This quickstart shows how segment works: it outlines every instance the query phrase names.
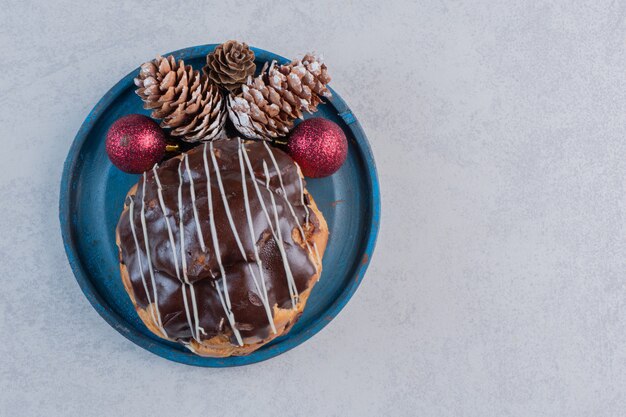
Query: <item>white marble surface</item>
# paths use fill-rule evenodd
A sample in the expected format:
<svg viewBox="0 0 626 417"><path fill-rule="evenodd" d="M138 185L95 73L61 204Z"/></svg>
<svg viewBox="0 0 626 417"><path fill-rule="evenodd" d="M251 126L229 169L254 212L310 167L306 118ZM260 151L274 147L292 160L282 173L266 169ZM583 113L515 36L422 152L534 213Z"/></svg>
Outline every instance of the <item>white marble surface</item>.
<svg viewBox="0 0 626 417"><path fill-rule="evenodd" d="M626 407L626 145L626 4L622 1L349 1L168 2L152 0L111 2L0 0L0 53L4 68L0 83L0 260L0 416L228 416L251 415L329 416L622 416ZM349 103L368 134L378 165L383 197L383 219L377 249L364 283L341 315L317 336L293 351L264 363L236 369L197 369L162 360L127 341L100 318L83 297L65 259L57 218L58 190L63 161L75 133L92 106L122 76L156 53L234 38L292 57L311 49L323 52L334 77L332 84Z"/></svg>

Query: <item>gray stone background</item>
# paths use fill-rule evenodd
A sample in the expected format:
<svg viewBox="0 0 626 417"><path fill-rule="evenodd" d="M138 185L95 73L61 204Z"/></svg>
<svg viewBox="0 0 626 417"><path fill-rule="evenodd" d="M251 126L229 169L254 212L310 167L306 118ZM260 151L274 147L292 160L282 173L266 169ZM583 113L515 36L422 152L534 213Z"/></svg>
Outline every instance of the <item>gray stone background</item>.
<svg viewBox="0 0 626 417"><path fill-rule="evenodd" d="M0 281L0 416L229 416L250 415L333 416L623 416L626 411L626 241L625 237L626 5L624 1L319 1L197 2L133 1L109 2L0 0L0 54L4 67L0 81ZM100 97L125 74L158 53L233 38L294 58L311 49L323 53L333 75L332 85L350 105L368 134L378 165L383 201L383 220L375 256L361 288L339 317L306 344L270 361L237 369L198 369L165 361L133 345L105 323L84 299L66 261L57 220L58 189L64 158L79 126Z"/></svg>

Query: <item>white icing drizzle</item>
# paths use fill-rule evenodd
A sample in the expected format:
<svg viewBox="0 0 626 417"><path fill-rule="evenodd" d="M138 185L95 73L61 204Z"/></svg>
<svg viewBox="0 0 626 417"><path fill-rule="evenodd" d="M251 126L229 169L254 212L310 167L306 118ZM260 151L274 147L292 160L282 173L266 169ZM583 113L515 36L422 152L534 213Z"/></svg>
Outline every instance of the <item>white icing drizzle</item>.
<svg viewBox="0 0 626 417"><path fill-rule="evenodd" d="M277 333L272 315L262 267L262 263L260 259L257 246L255 240L255 235L247 190L245 170L243 160L242 152L245 152L245 148L242 150L242 142L240 138L238 138L239 144L238 150L239 162L242 180L242 185L245 207L246 215L253 247L254 249L255 260L260 274L261 288L260 288L254 275L254 282L260 295L273 332L275 335ZM251 181L255 181L254 176Z"/></svg>
<svg viewBox="0 0 626 417"><path fill-rule="evenodd" d="M196 354L198 354L198 351L194 348L192 344L184 341L181 341L183 345L191 351Z"/></svg>
<svg viewBox="0 0 626 417"><path fill-rule="evenodd" d="M293 293L291 292L292 288L290 283L293 279L286 255L285 249L282 243L282 239L278 238L271 219L256 181L253 181L254 188L261 204L262 209L265 215L273 237L278 247L288 280L288 286L292 295ZM254 172L252 168L251 163L247 155L247 152L243 152L244 157L248 171L251 177L255 178ZM274 208L276 214L276 205L273 197L273 193L269 187L269 177L266 169L266 183L265 185L271 198ZM292 297L292 304L295 309L295 307L293 295ZM265 168L266 168L265 160L264 162ZM279 226L277 222L277 229ZM296 293L297 295L297 288Z"/></svg>
<svg viewBox="0 0 626 417"><path fill-rule="evenodd" d="M239 345L243 347L243 342L239 330L235 326L235 320L234 315L228 305L229 302L227 288L221 289L219 281L215 281L215 286L222 306L227 316L230 325L235 335ZM223 317L220 321L220 329L223 322ZM222 283L225 284L226 280L222 279Z"/></svg>
<svg viewBox="0 0 626 417"><path fill-rule="evenodd" d="M167 213L162 193L162 185L158 176L157 169L156 171L157 164L154 164L153 171L157 186L157 190L160 204L164 217L167 228L175 266L177 278L183 284L180 274L175 242L172 230ZM182 293L186 316L190 329L192 329L191 319L190 318L189 309L185 287L184 285L181 285L181 291ZM180 237L184 239L184 236ZM193 336L193 330L192 332L192 338Z"/></svg>
<svg viewBox="0 0 626 417"><path fill-rule="evenodd" d="M163 213L167 228L171 247L173 255L177 278L182 282L180 275L178 259L175 242L169 220L167 214L162 192L162 185L159 178L156 168L158 164L154 164L153 171L154 175L157 185L157 191L161 209Z"/></svg>
<svg viewBox="0 0 626 417"><path fill-rule="evenodd" d="M211 141L210 146L211 156L212 162L216 175L218 186L225 211L229 224L235 238L237 245L245 260L247 261L242 243L240 239L233 220L229 204L225 194L225 192L218 164L215 155L213 151L213 144Z"/></svg>
<svg viewBox="0 0 626 417"><path fill-rule="evenodd" d="M281 173L276 160L273 153L270 148L264 140L263 143L272 161L275 170L278 175L279 183L282 190L282 196L286 203L299 230L301 234L302 239L306 246L310 254L312 254L311 248L307 241L306 236L295 213L295 211L289 200L288 200ZM307 218L308 216L308 208L307 210ZM298 176L301 182L301 179L299 175ZM307 222L308 224L308 217Z"/></svg>
<svg viewBox="0 0 626 417"><path fill-rule="evenodd" d="M240 346L243 346L243 342L239 330L236 328L234 314L232 313L230 300L228 292L227 279L225 271L221 261L221 257L214 219L212 201L212 195L210 179L210 170L208 165L206 148L207 148L206 142L203 146L203 157L205 172L207 179L207 193L211 235L216 257L222 278L224 295L222 295L222 290L219 286L219 282L216 282L216 287L223 308L233 332ZM213 151L213 143L210 144L212 157L214 158Z"/></svg>
<svg viewBox="0 0 626 417"><path fill-rule="evenodd" d="M178 166L179 187L178 188L178 209L179 223L180 245L180 250L184 282L181 287L183 294L183 299L188 323L193 337L198 341L200 341L199 331L199 322L195 292L193 285L188 279L187 270L187 266L185 248L185 239L182 204L182 193L183 179L181 171L182 160ZM195 326L192 327L187 298L185 284L189 286L192 305L192 309L194 318Z"/></svg>
<svg viewBox="0 0 626 417"><path fill-rule="evenodd" d="M320 255L315 241L313 244L315 255L319 266L320 265L323 264L322 263ZM318 283L321 277L321 273L318 277L317 281Z"/></svg>
<svg viewBox="0 0 626 417"><path fill-rule="evenodd" d="M141 278L144 289L149 305L153 303L148 289L142 264L139 245L134 225L134 200L130 197L127 199L130 201L129 206L129 221L132 234L135 245L136 254L137 260L139 267ZM160 323L155 316L154 309L150 308L150 313L154 324L159 327Z"/></svg>
<svg viewBox="0 0 626 417"><path fill-rule="evenodd" d="M211 156L212 162L215 172L222 201L229 224L236 241L238 247L252 277L258 292L261 293L261 289L259 286L258 280L251 266L248 262L248 260L233 219L229 204L226 196L220 171L213 149L212 141L210 145L211 149ZM271 315L271 310L268 301L261 295L262 302L266 307L266 312L272 328L275 332L275 329ZM249 209L249 202L246 201L246 203ZM241 154L241 153L238 154L241 159ZM243 184L245 187L245 178ZM262 280L263 284L264 287L264 280ZM241 164L241 160L240 158L240 166ZM256 245L252 245L256 248Z"/></svg>
<svg viewBox="0 0 626 417"><path fill-rule="evenodd" d="M270 197L274 211L274 216L276 227L276 231L275 240L277 237L277 241L280 252L284 262L291 299L293 308L295 309L298 302L299 296L295 282L288 263L284 247L277 210L277 208L273 194L269 186L269 172L265 160L263 160L263 166L266 179L266 187L269 192Z"/></svg>
<svg viewBox="0 0 626 417"><path fill-rule="evenodd" d="M268 212L263 199L260 193L259 188L256 181L253 181L254 188L261 204L262 209L265 215L271 231L273 236L275 236L275 231ZM249 159L247 155L247 152L243 152L244 159L249 173L252 178L256 178L253 170Z"/></svg>
<svg viewBox="0 0 626 417"><path fill-rule="evenodd" d="M190 192L192 205L198 238L203 252L206 252L206 246L204 240L203 234L201 228L198 212L196 204L196 197L195 192L194 183L189 165L188 155L185 152L184 157L186 167L186 171L189 179L190 187Z"/></svg>
<svg viewBox="0 0 626 417"><path fill-rule="evenodd" d="M298 164L294 161L295 166L296 165L299 174L298 177L300 189L300 195L301 205L304 207L306 215L305 220L305 225L309 225L309 210L304 200L304 189L301 170Z"/></svg>
<svg viewBox="0 0 626 417"><path fill-rule="evenodd" d="M287 197L286 191L284 187L282 176L275 158L271 149L265 141L263 143L266 149L269 154L275 169L278 175L280 185L283 192L283 196L298 227L304 242L310 254L315 256L318 264L321 265L321 258L315 241L313 243L313 247L314 251L312 251L297 217L293 208ZM298 177L300 189L300 197L301 203L305 210L306 215L304 224L309 225L309 210L304 200L304 190L300 168L298 164L294 161L299 173ZM319 283L320 275L317 280Z"/></svg>
<svg viewBox="0 0 626 417"><path fill-rule="evenodd" d="M321 258L317 247L316 242L313 242L313 245L317 260L321 265Z"/></svg>
<svg viewBox="0 0 626 417"><path fill-rule="evenodd" d="M142 226L142 230L144 239L144 243L151 281L153 291L154 303L154 309L156 310L158 321L158 326L166 338L169 338L165 329L163 326L158 304L158 296L152 263L145 217L145 198L146 180L147 176L145 171L143 175L142 196L142 205L140 213L140 218Z"/></svg>

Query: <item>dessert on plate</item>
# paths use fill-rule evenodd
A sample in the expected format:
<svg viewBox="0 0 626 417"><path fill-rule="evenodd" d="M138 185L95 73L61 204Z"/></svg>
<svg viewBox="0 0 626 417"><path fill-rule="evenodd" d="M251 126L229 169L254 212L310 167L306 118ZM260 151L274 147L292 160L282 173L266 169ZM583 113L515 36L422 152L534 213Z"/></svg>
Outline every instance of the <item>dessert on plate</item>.
<svg viewBox="0 0 626 417"><path fill-rule="evenodd" d="M279 336L288 332L302 314L308 298L322 271L322 258L328 238L327 223L308 192L300 168L287 154L263 141L250 141L234 138L217 140L200 145L145 172L129 191L116 231L121 273L124 286L140 317L150 331L162 338L179 342L198 355L216 357L249 354Z"/></svg>

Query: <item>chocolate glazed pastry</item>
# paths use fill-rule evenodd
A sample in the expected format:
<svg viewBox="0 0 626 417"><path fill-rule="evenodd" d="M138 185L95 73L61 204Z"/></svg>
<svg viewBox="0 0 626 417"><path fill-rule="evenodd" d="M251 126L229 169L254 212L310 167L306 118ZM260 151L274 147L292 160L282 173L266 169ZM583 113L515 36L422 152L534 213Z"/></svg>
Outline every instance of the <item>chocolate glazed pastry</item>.
<svg viewBox="0 0 626 417"><path fill-rule="evenodd" d="M298 166L288 155L264 142L248 142L237 138L220 140L201 145L148 171L129 192L117 228L121 273L124 285L141 319L152 332L163 338L180 342L199 355L217 357L248 354L289 330L301 315L309 295L323 270L321 261L328 238L327 224L307 191Z"/></svg>

